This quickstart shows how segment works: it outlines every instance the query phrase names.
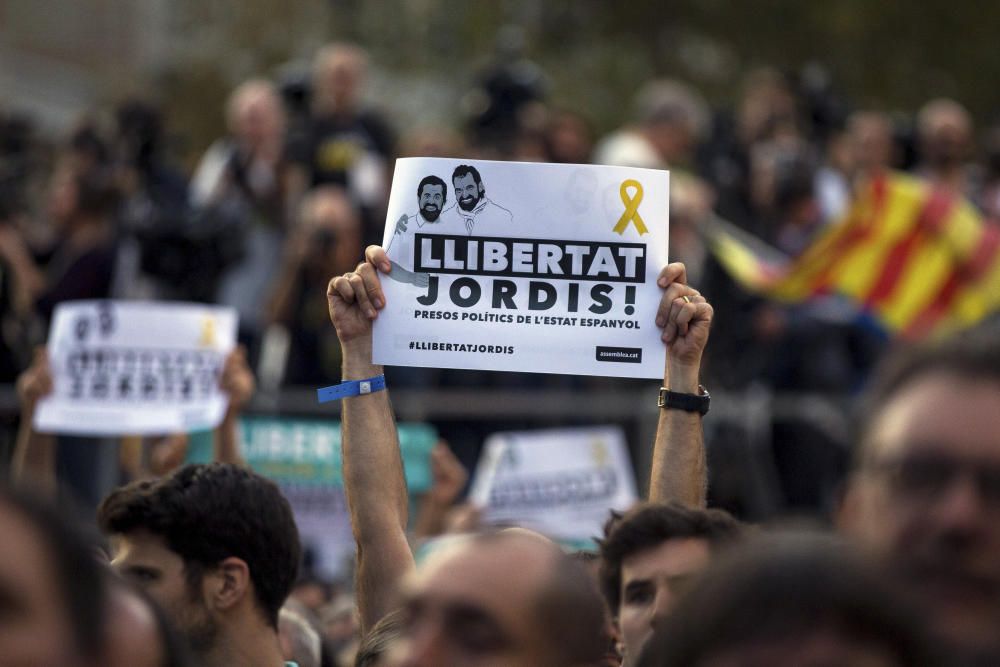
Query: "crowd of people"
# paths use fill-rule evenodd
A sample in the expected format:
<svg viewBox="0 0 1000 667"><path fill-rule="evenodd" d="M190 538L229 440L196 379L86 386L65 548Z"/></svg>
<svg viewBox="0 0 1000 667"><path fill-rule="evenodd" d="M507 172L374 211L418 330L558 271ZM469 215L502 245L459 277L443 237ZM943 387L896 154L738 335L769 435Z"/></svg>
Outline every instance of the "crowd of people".
<svg viewBox="0 0 1000 667"><path fill-rule="evenodd" d="M291 94L265 78L246 81L233 90L225 111L228 133L209 147L190 178L168 158L163 117L148 103L126 102L112 116L87 119L49 154L29 147L24 126L4 119L0 179L0 260L2 267L0 372L17 383L22 412L8 480L0 488L0 664L35 665L376 666L457 665L548 666L773 665L987 665L1000 663L1000 495L1000 340L991 328L887 353L885 336L819 302L782 307L741 291L713 259L699 230L706 217L723 218L792 256L845 212L856 184L886 169L903 169L971 200L990 220L1000 214L1000 171L992 145L978 155L971 116L956 100L932 99L909 121L877 111L852 110L812 79L762 69L749 74L731 108L713 113L695 89L675 80L652 81L637 93L633 118L598 142L585 115L547 105L543 88L498 69L480 82L490 102L462 131L414 129L399 140L388 117L365 104L366 53L355 45L334 44L317 52L307 94ZM652 450L647 497L625 513L612 513L592 550L568 552L547 537L523 528L480 527L460 500L468 473L445 445L434 449L433 485L413 522L390 395L392 388L557 383L582 393L590 381L390 368L388 387L341 401L343 480L356 548L352 582L322 581L308 566L290 505L274 483L245 466L237 420L253 394L261 351L285 337L280 384L314 386L386 375L372 360L372 324L386 304L379 277L396 270L380 245L394 157L409 155L623 165L671 169L670 263L660 272L661 304L654 321L668 352L662 386L697 398L705 385L736 390L762 382L777 390L853 393L867 385L851 447L839 449L805 423L775 427L774 455L787 478L787 504L825 512L829 525L797 528L752 524L745 509L717 473L698 409L661 404ZM188 441L178 436L140 444L141 455L121 458L123 485L102 498L93 517L61 509L60 443L31 427L35 405L53 389L46 351L27 352L43 339L56 303L106 297L205 301L230 305L239 312L241 347L227 359L220 383L231 403L210 447L212 464L186 464ZM824 469L801 484L806 459Z"/></svg>

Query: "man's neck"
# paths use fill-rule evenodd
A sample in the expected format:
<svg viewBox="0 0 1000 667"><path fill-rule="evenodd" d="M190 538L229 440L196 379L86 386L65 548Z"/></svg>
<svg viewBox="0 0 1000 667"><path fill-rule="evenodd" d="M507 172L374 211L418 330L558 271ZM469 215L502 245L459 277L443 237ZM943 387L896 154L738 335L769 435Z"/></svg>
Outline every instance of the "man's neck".
<svg viewBox="0 0 1000 667"><path fill-rule="evenodd" d="M281 651L276 630L262 623L251 630L242 629L237 633L221 633L212 649L204 656L201 664L207 667L230 667L237 665L244 667L284 667L285 661Z"/></svg>

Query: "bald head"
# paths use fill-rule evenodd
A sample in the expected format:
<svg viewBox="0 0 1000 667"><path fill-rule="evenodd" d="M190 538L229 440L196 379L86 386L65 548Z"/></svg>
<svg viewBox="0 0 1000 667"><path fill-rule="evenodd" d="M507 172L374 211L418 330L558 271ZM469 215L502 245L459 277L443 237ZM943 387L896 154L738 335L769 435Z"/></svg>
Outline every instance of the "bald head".
<svg viewBox="0 0 1000 667"><path fill-rule="evenodd" d="M439 664L471 665L500 664L516 666L548 666L596 664L605 650L603 606L597 588L582 565L565 556L556 544L533 532L516 529L474 536L449 544L431 557L407 587L407 622L400 648L400 664L409 666Z"/></svg>
<svg viewBox="0 0 1000 667"><path fill-rule="evenodd" d="M368 59L365 51L356 45L347 43L333 43L324 47L316 54L313 65L314 108L317 113L349 113L355 110L359 102L367 70Z"/></svg>
<svg viewBox="0 0 1000 667"><path fill-rule="evenodd" d="M936 167L950 166L959 163L968 157L971 147L973 128L972 116L962 105L952 99L940 98L926 103L918 113L917 124L920 146L924 162Z"/></svg>

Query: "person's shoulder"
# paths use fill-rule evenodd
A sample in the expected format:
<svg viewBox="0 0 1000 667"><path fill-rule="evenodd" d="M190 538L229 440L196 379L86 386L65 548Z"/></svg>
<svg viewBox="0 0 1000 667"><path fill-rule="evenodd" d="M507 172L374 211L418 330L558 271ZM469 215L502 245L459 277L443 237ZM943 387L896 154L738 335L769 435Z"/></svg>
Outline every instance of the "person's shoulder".
<svg viewBox="0 0 1000 667"><path fill-rule="evenodd" d="M488 200L488 208L492 210L494 215L510 220L513 216L512 212L508 209L492 200Z"/></svg>

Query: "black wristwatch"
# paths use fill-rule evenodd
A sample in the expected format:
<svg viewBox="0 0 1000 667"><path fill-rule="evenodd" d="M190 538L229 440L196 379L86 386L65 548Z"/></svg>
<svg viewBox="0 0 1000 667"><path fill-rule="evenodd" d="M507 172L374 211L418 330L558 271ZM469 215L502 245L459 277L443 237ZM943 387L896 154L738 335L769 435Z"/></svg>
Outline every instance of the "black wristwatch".
<svg viewBox="0 0 1000 667"><path fill-rule="evenodd" d="M664 387L660 389L657 405L661 408L673 409L677 409L689 412L697 412L704 416L709 411L710 405L710 394L702 385L698 385L698 394L674 392Z"/></svg>

